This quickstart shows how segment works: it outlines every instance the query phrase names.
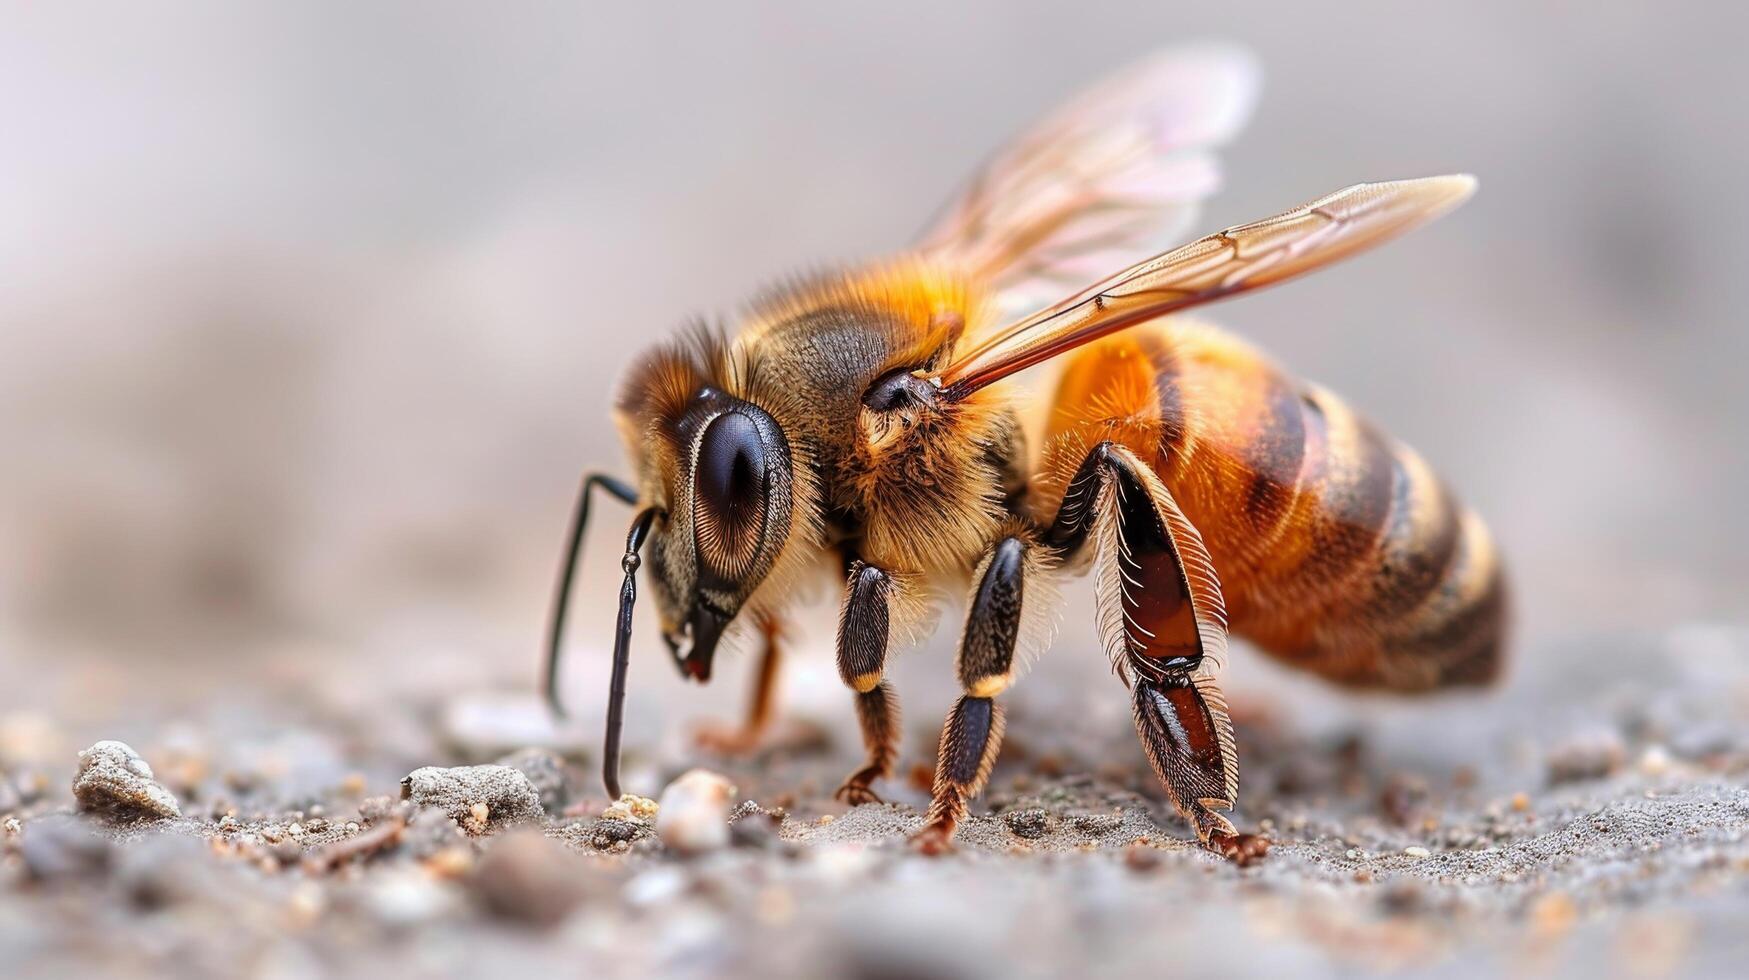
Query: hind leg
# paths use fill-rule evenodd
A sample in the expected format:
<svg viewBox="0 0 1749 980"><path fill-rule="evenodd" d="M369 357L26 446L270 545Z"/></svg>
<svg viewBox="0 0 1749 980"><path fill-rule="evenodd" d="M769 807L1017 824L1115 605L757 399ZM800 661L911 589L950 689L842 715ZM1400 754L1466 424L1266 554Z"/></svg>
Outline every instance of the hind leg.
<svg viewBox="0 0 1749 980"><path fill-rule="evenodd" d="M1258 837L1240 834L1222 813L1235 803L1238 773L1231 722L1214 675L1226 647L1225 615L1218 579L1197 531L1185 518L1157 476L1128 449L1111 441L1092 448L1070 482L1046 542L1070 558L1091 539L1095 552L1099 618L1105 646L1120 677L1132 683L1134 719L1143 749L1175 808L1187 818L1206 847L1243 864L1261 856L1268 845Z"/></svg>
<svg viewBox="0 0 1749 980"><path fill-rule="evenodd" d="M1233 739L1222 696L1211 678L1179 674L1156 681L1141 680L1134 684L1134 721L1146 755L1176 808L1190 820L1200 840L1212 850L1244 866L1266 854L1269 842L1258 835L1239 833L1228 818L1216 811L1230 809L1237 776L1231 749Z"/></svg>

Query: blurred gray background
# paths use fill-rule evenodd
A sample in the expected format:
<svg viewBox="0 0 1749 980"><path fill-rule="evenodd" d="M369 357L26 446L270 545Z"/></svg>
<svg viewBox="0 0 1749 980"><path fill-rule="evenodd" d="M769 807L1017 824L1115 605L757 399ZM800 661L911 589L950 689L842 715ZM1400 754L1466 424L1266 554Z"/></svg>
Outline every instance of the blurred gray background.
<svg viewBox="0 0 1749 980"><path fill-rule="evenodd" d="M578 473L625 465L606 415L617 374L640 349L693 314L725 314L761 283L800 268L898 249L991 147L1081 85L1158 45L1211 37L1254 47L1268 72L1260 112L1225 157L1228 181L1199 224L1209 230L1267 214L1353 181L1469 169L1483 180L1479 198L1443 223L1337 270L1209 312L1302 374L1333 387L1428 456L1495 525L1518 584L1521 650L1745 617L1749 393L1741 382L1749 218L1746 17L1725 5L1491 4L1404 5L1027 3L792 4L657 11L669 5L4 4L0 25L0 701L163 702L276 683L296 663L349 668L366 683L531 687L551 575ZM570 690L595 701L623 514L607 506L586 567ZM1047 672L1104 674L1089 625L1071 617ZM645 620L633 703L678 695ZM826 613L816 617L799 685L835 699ZM911 658L910 675L947 678L940 658Z"/></svg>

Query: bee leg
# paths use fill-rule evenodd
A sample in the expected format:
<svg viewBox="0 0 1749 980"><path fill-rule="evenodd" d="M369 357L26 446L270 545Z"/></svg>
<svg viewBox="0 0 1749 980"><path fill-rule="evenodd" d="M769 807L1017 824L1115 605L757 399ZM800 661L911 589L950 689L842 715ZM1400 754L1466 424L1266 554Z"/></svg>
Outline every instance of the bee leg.
<svg viewBox="0 0 1749 980"><path fill-rule="evenodd" d="M1012 684L1014 654L1021 626L1028 543L1018 536L1007 536L991 548L972 599L957 659L957 670L963 693L949 714L941 734L931 802L924 827L912 840L923 853L936 854L946 851L969 800L979 794L995 762L1004 733L1003 711L994 699Z"/></svg>
<svg viewBox="0 0 1749 980"><path fill-rule="evenodd" d="M1134 686L1134 719L1146 756L1176 809L1188 818L1205 846L1242 866L1254 862L1268 851L1268 841L1257 835L1238 833L1230 820L1217 810L1229 810L1236 777L1230 722L1221 693L1211 677L1182 673L1165 675L1157 680L1138 680Z"/></svg>
<svg viewBox="0 0 1749 980"><path fill-rule="evenodd" d="M837 639L837 663L841 678L855 695L855 705L867 754L866 764L848 777L834 795L850 805L881 801L871 787L875 780L890 776L897 754L899 715L897 697L883 677L890 638L890 602L897 584L884 570L857 560L851 561Z"/></svg>
<svg viewBox="0 0 1749 980"><path fill-rule="evenodd" d="M1231 809L1236 799L1238 770L1234 740L1224 698L1213 675L1226 646L1225 613L1218 580L1198 531L1185 517L1156 473L1124 446L1107 441L1093 447L1071 481L1058 514L1044 541L1066 559L1090 543L1095 549L1099 615L1107 651L1119 676L1132 685L1134 718L1143 749L1175 808L1189 820L1203 845L1241 864L1257 859L1268 849L1266 840L1239 833L1221 811Z"/></svg>
<svg viewBox="0 0 1749 980"><path fill-rule="evenodd" d="M740 726L711 723L702 724L694 733L695 743L704 749L726 756L748 755L757 749L775 713L773 709L778 676L782 661L779 624L774 620L766 619L760 623L763 639L763 648L745 720Z"/></svg>

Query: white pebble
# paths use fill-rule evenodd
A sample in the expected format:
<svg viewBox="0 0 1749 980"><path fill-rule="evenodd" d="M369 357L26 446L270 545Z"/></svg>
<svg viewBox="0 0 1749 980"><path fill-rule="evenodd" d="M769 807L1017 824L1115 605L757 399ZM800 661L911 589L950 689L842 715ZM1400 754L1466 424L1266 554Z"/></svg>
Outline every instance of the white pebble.
<svg viewBox="0 0 1749 980"><path fill-rule="evenodd" d="M724 848L729 842L728 814L736 792L735 787L724 776L702 769L694 769L680 776L661 793L655 824L656 833L665 845L683 853L698 853Z"/></svg>
<svg viewBox="0 0 1749 980"><path fill-rule="evenodd" d="M1430 852L1427 848L1419 846L1409 846L1404 849L1403 853L1407 856L1413 858L1425 858L1430 856Z"/></svg>
<svg viewBox="0 0 1749 980"><path fill-rule="evenodd" d="M1663 775L1671 769L1672 760L1668 751L1661 746L1653 745L1646 748L1639 759L1639 768L1644 775L1651 776Z"/></svg>
<svg viewBox="0 0 1749 980"><path fill-rule="evenodd" d="M660 867L642 873L628 881L621 892L627 904L638 907L648 907L667 904L683 892L687 884L686 876L676 867Z"/></svg>
<svg viewBox="0 0 1749 980"><path fill-rule="evenodd" d="M80 810L105 812L127 817L140 816L158 818L181 817L180 807L174 795L155 779L152 769L131 747L118 741L104 739L79 753L79 769L72 789Z"/></svg>

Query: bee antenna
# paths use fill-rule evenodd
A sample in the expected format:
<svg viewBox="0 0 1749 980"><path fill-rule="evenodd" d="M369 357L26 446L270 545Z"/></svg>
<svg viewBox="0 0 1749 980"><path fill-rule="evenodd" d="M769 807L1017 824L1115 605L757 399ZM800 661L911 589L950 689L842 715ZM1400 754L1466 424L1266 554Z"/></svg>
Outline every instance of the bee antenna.
<svg viewBox="0 0 1749 980"><path fill-rule="evenodd" d="M625 553L622 559L624 578L620 593L603 751L603 782L611 800L618 800L621 794L619 778L620 746L633 611L636 598L636 573L641 563L640 550L654 520L661 510L651 506L641 511L635 519L628 533Z"/></svg>
<svg viewBox="0 0 1749 980"><path fill-rule="evenodd" d="M633 504L637 499L636 490L624 482L602 474L587 474L582 482L568 532L567 545L560 568L548 628L543 690L549 709L561 719L566 714L558 694L558 677L564 631L572 585L588 520L592 490L599 486L624 503Z"/></svg>

